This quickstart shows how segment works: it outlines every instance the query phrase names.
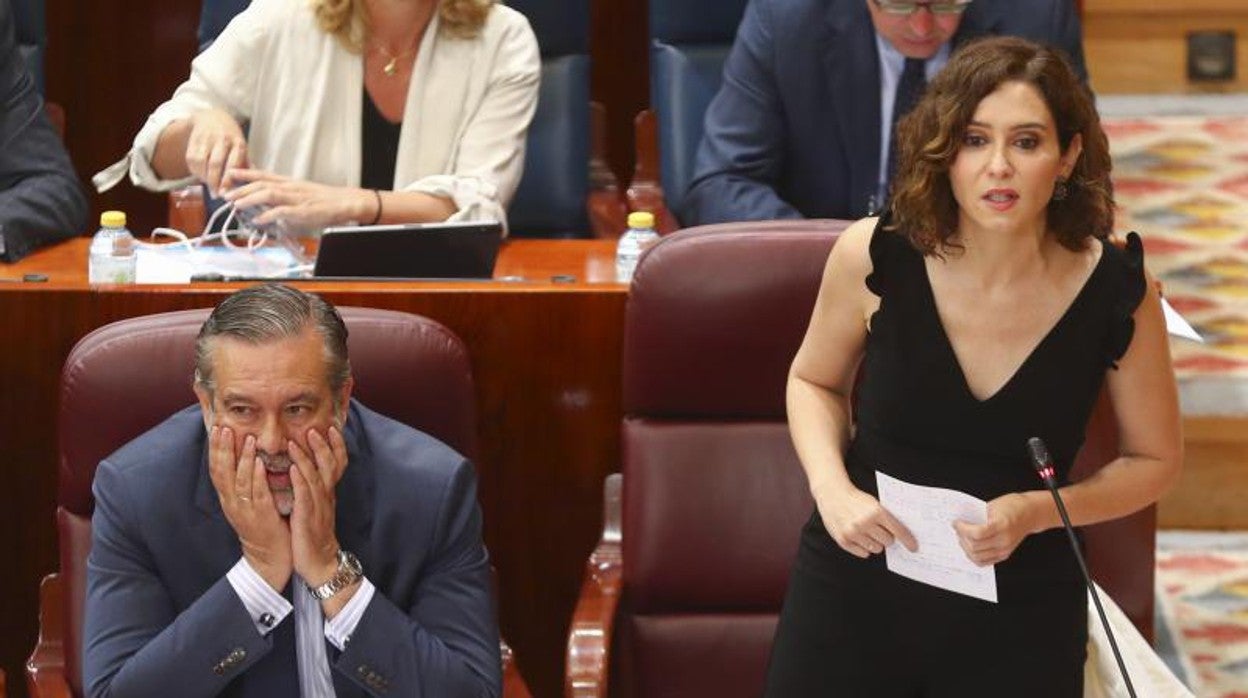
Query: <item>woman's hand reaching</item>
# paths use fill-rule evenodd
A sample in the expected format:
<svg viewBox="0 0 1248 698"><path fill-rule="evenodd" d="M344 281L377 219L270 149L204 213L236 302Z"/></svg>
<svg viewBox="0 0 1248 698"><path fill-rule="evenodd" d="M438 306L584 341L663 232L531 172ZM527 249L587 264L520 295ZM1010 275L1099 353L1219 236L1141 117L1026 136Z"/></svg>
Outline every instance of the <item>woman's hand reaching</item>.
<svg viewBox="0 0 1248 698"><path fill-rule="evenodd" d="M917 543L907 528L882 506L876 498L852 486L838 487L827 485L814 490L815 501L826 529L841 548L860 558L880 553L895 541L899 541L911 552L917 551Z"/></svg>
<svg viewBox="0 0 1248 698"><path fill-rule="evenodd" d="M186 166L190 174L205 183L213 196L217 196L222 190L231 186L226 173L236 168L248 167L247 143L241 127L229 113L219 109L205 109L190 116L185 154Z"/></svg>
<svg viewBox="0 0 1248 698"><path fill-rule="evenodd" d="M225 193L224 198L240 209L257 209L262 211L251 222L257 226L280 224L293 233L307 232L352 221L367 222L374 220L378 211L379 197L369 190L346 187L339 187L292 179L260 170L240 169L230 171L227 176L237 186Z"/></svg>

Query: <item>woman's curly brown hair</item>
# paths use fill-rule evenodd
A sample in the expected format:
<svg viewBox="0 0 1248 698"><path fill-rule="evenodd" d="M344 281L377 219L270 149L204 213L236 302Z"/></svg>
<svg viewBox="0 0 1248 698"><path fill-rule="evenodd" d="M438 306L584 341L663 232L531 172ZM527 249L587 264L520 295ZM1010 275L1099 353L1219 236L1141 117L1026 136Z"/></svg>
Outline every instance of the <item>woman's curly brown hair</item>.
<svg viewBox="0 0 1248 698"><path fill-rule="evenodd" d="M336 37L348 50L359 53L363 49L369 34L362 0L310 0L319 26L325 32ZM474 38L479 32L496 0L439 0L440 31L458 38Z"/></svg>
<svg viewBox="0 0 1248 698"><path fill-rule="evenodd" d="M924 254L939 254L959 246L951 240L958 225L958 204L953 195L948 172L960 149L964 135L980 102L1005 82L1019 81L1036 87L1053 116L1062 153L1066 152L1076 134L1082 134L1082 151L1068 180L1068 197L1049 203L1047 225L1061 245L1073 250L1083 249L1088 237L1105 238L1112 230L1113 216L1111 162L1106 135L1102 129L1090 90L1079 80L1066 58L1058 50L1018 38L996 37L973 42L960 49L932 81L920 103L898 123L898 173L893 183L891 228L902 232Z"/></svg>

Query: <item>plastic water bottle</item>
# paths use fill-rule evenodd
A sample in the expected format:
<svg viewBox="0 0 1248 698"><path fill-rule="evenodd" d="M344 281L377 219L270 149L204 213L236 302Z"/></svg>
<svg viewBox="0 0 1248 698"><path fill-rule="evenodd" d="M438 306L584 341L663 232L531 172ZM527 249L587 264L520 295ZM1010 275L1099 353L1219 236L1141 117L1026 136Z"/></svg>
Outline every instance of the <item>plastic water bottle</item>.
<svg viewBox="0 0 1248 698"><path fill-rule="evenodd" d="M631 281L639 259L646 248L658 241L659 237L654 228L654 215L649 212L640 211L630 213L627 219L628 229L618 241L616 256L616 276L618 281L626 283Z"/></svg>
<svg viewBox="0 0 1248 698"><path fill-rule="evenodd" d="M126 226L126 216L123 211L104 211L100 218L100 228L94 236L90 245L88 273L89 282L93 284L123 284L134 283L136 279L136 264L137 260L135 239Z"/></svg>

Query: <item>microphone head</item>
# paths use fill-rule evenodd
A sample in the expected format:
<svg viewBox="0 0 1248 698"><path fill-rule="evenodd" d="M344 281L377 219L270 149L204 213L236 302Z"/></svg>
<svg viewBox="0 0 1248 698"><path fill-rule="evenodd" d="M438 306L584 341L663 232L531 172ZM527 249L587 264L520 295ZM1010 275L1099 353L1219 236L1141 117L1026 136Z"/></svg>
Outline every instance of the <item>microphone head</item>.
<svg viewBox="0 0 1248 698"><path fill-rule="evenodd" d="M1038 435L1027 439L1027 452L1031 454L1031 465L1036 468L1036 472L1047 482L1049 478L1053 477L1053 460L1052 456L1048 455L1048 448Z"/></svg>

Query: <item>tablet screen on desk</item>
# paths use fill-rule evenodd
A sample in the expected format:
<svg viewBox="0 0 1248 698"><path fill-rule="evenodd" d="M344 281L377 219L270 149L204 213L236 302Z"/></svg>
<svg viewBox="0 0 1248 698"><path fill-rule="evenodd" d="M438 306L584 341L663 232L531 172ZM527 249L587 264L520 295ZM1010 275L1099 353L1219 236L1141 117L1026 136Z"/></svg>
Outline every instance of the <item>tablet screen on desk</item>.
<svg viewBox="0 0 1248 698"><path fill-rule="evenodd" d="M322 235L313 272L314 277L446 279L488 279L492 277L502 235L502 225L496 222L447 223L338 227L327 228Z"/></svg>

